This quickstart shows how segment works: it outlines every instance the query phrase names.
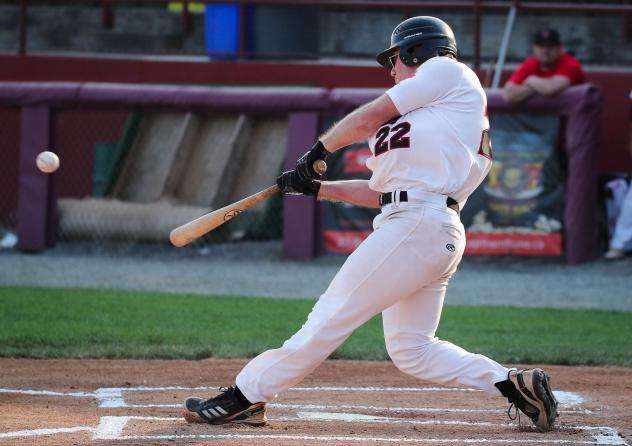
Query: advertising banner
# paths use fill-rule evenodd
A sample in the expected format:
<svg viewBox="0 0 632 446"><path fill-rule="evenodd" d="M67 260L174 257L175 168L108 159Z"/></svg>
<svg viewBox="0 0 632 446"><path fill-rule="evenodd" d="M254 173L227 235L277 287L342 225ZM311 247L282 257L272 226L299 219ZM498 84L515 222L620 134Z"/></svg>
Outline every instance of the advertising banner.
<svg viewBox="0 0 632 446"><path fill-rule="evenodd" d="M503 255L509 254L520 255L554 256L563 254L562 239L563 189L565 174L564 151L559 147L560 121L558 116L550 115L496 113L490 116L494 160L491 171L484 182L470 198L462 213L462 220L466 228L467 237L466 254Z"/></svg>

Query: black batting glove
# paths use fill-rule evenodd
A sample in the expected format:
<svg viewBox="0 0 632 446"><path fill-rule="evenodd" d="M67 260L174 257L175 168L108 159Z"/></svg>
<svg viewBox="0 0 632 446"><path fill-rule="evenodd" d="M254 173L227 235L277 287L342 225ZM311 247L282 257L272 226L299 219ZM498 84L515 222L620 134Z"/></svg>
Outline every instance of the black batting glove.
<svg viewBox="0 0 632 446"><path fill-rule="evenodd" d="M316 160L325 160L330 153L325 148L321 141L319 139L310 150L297 160L296 164L295 171L299 178L303 181L313 180L322 177L319 173L315 171L313 165Z"/></svg>
<svg viewBox="0 0 632 446"><path fill-rule="evenodd" d="M285 171L277 178L276 183L284 194L317 196L322 182L315 180L311 180L304 181L300 179L295 171Z"/></svg>

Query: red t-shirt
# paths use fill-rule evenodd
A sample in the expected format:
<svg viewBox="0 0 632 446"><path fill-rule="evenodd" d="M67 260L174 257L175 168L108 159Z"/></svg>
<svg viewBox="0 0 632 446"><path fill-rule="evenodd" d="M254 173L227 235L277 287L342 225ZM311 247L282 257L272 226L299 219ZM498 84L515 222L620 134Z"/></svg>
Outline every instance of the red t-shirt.
<svg viewBox="0 0 632 446"><path fill-rule="evenodd" d="M512 75L508 81L517 84L522 84L527 77L534 75L544 78L550 78L557 75L561 75L567 77L572 85L580 84L585 82L584 74L579 61L572 56L562 52L557 65L550 69L546 70L542 70L538 59L533 57L525 60Z"/></svg>

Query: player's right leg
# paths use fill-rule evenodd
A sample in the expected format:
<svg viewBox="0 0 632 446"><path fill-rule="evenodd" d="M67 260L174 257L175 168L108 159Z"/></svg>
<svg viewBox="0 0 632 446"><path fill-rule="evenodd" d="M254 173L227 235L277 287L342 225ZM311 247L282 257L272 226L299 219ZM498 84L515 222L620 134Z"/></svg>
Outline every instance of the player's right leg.
<svg viewBox="0 0 632 446"><path fill-rule="evenodd" d="M220 388L220 394L214 397L208 399L204 399L195 397L190 397L185 400L183 415L186 421L213 424L244 424L254 426L261 426L265 425L267 421L266 414L266 407L265 403L250 403L241 393L237 387L229 387L227 388Z"/></svg>

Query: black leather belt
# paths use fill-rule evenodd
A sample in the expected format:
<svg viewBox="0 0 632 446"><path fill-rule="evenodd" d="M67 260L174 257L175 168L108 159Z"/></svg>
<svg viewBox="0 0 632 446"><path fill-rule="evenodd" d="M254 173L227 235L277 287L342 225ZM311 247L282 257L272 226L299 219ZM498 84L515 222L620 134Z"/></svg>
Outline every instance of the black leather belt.
<svg viewBox="0 0 632 446"><path fill-rule="evenodd" d="M388 192L386 193L382 193L379 197L379 202L380 206L384 206L389 204L393 202L393 192ZM446 204L447 207L453 209L458 215L460 211L459 206L457 201L450 197L447 197ZM408 196L407 191L400 191L399 196L399 202L408 202Z"/></svg>

